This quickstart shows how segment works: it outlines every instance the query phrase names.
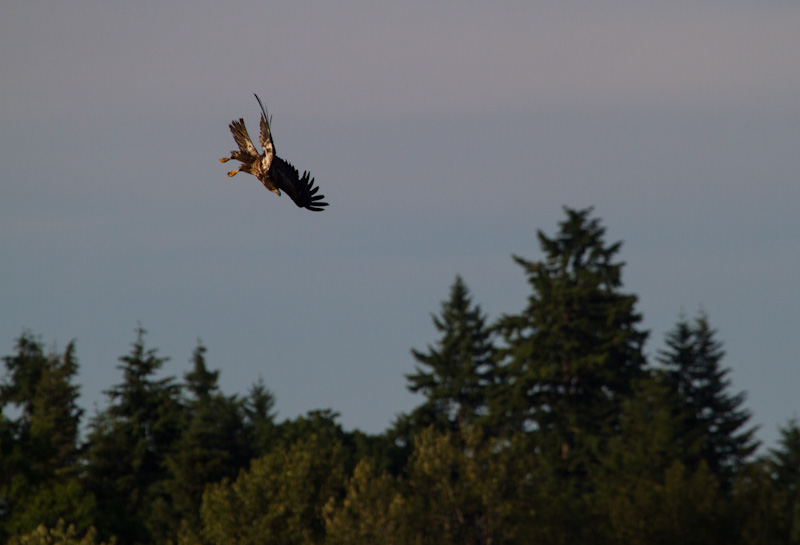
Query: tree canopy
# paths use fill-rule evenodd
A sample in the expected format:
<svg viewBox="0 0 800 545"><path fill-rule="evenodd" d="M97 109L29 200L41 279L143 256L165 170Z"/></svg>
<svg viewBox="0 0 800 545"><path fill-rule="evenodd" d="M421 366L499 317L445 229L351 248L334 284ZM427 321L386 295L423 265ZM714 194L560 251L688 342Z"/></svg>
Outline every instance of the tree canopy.
<svg viewBox="0 0 800 545"><path fill-rule="evenodd" d="M433 338L425 349L413 348L405 381L420 402L378 435L344 430L332 408L316 408L299 417L278 421L273 393L259 376L245 394L225 394L219 384L220 371L208 365L206 346L198 340L182 377L163 376L164 357L146 343L146 331L138 326L128 352L119 358L120 381L106 390L106 404L87 419L79 404L77 343L46 351L40 338L25 330L16 340L0 378L0 541L20 545L170 544L195 545L267 543L322 544L628 544L692 543L713 544L800 543L800 430L795 419L782 428L779 442L759 457L744 392L731 391L731 370L725 367L723 346L705 311L688 320L682 314L652 358L647 355L637 296L624 289L620 242L607 242L605 226L590 210L567 209L554 235L538 231L539 258L513 256L531 290L518 309L490 319L459 274L433 317Z"/></svg>

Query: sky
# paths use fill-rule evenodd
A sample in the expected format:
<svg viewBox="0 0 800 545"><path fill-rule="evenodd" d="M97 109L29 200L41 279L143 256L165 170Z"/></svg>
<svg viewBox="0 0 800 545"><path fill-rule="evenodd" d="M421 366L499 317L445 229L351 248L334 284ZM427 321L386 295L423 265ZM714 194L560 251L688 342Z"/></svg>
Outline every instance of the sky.
<svg viewBox="0 0 800 545"><path fill-rule="evenodd" d="M279 420L324 407L338 411L343 427L377 433L423 400L407 391L405 375L415 370L410 348L424 349L439 338L431 321L458 273L490 320L524 309L530 286L510 255L540 259L536 230L554 235L567 207L593 207L611 242L622 240L623 290L638 295L651 361L679 317L705 311L725 348L732 393L745 390L759 438L771 447L781 425L800 413L800 75L800 3L779 1L436 2L275 2L227 1L122 2L10 0L0 12L0 354L11 354L18 335L29 330L57 351L75 339L86 416L107 405L103 391L122 381L118 358L128 353L139 324L147 330L146 344L168 359L162 374L183 377L198 339L207 347L207 365L219 371L222 391L243 394L261 377L276 397ZM315 177L330 206L321 214L302 210L245 174L229 179L218 159L235 147L227 123L242 116L255 135L259 113L254 91L269 107L277 153Z"/></svg>

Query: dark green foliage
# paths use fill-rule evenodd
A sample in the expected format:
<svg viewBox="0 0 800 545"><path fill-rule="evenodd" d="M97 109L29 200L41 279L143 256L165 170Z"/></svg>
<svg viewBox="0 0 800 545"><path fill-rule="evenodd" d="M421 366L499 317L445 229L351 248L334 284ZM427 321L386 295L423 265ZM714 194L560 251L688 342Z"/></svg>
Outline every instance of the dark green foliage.
<svg viewBox="0 0 800 545"><path fill-rule="evenodd" d="M441 336L434 346L429 345L426 353L412 349L412 355L418 363L413 374L406 375L408 390L425 395L425 401L410 413L399 415L389 434L395 447L387 452L390 456L389 467L396 472L406 463L415 435L432 426L439 431L453 431L478 425L486 428L488 411L488 396L497 379L494 356L495 350L485 317L479 306L473 304L468 288L461 277L457 276L450 290L450 298L442 303L440 314L432 316L434 327Z"/></svg>
<svg viewBox="0 0 800 545"><path fill-rule="evenodd" d="M560 230L552 239L540 231L538 237L545 260L535 262L514 256L515 261L524 269L533 292L529 297L527 306L520 314L501 317L496 326L506 343L499 353L503 363L504 381L493 396L492 413L512 431L530 431L535 436L537 448L568 471L573 471L591 461L602 439L611 435L617 429L621 403L630 392L634 381L643 376L644 357L642 350L648 333L638 329L641 317L635 310L637 296L621 292L623 263L616 260L621 244L606 245L605 230L598 220L589 218L591 209L579 210L566 209L567 219L560 224Z"/></svg>
<svg viewBox="0 0 800 545"><path fill-rule="evenodd" d="M17 355L3 358L9 378L0 388L0 401L2 405L13 404L22 412L17 422L18 432L30 442L29 449L34 456L28 459L29 470L44 472L52 472L54 468L74 465L77 461L78 448L77 439L80 418L83 412L78 406L79 388L71 383L78 370L78 365L74 355L74 343L68 343L63 355L54 354L46 356L39 341L26 332L17 341Z"/></svg>
<svg viewBox="0 0 800 545"><path fill-rule="evenodd" d="M91 419L86 442L80 443L74 344L61 353L45 354L40 341L26 332L17 340L14 354L3 358L6 373L0 384L0 543L66 545L118 540L119 544L195 545L265 543L328 544L663 544L744 545L800 542L800 429L794 420L781 430L781 442L759 461L749 459L756 445L742 394L730 395L729 371L720 367L723 351L704 314L692 321L681 319L658 354L659 368L646 367L636 296L623 291L619 243L606 244L604 228L589 210L569 210L553 238L538 232L543 258L536 262L517 257L532 289L524 309L490 325L459 276L433 320L438 338L423 351L411 350L417 366L407 378L409 389L424 396L419 406L398 418L392 429L381 435L344 431L334 410L316 410L277 424L274 397L260 378L244 396L222 394L218 371L207 368L205 347L198 342L183 381L158 377L165 359L144 345L145 330L138 328L130 353L120 358L122 381L107 391L108 405Z"/></svg>
<svg viewBox="0 0 800 545"><path fill-rule="evenodd" d="M600 466L595 470L594 478L599 479L597 489L611 485L625 487L644 481L655 483L661 482L667 470L676 462L684 464L695 463L702 444L702 435L688 426L689 414L682 412L677 396L666 381L664 373L655 370L647 376L634 382L632 395L622 401L619 422L619 431L610 438L599 458Z"/></svg>
<svg viewBox="0 0 800 545"><path fill-rule="evenodd" d="M721 367L720 362L724 355L721 344L716 339L716 331L711 328L706 315L702 314L690 322L682 318L668 334L666 340L667 348L659 353L658 361L664 366L668 383L676 394L680 408L688 417L686 433L702 436L702 444L696 462L701 460L727 484L731 483L735 474L758 446L753 437L755 428L743 429L750 417L750 412L742 408L746 396L743 392L735 395L728 393L730 387L729 370Z"/></svg>
<svg viewBox="0 0 800 545"><path fill-rule="evenodd" d="M138 328L130 354L121 357L119 369L123 371L123 382L106 392L110 402L109 406L94 417L91 423L86 457L88 466L87 485L97 498L99 507L98 528L102 537L118 535L121 544L148 543L166 536L175 521L174 508L164 487L168 474L167 459L180 434L184 416L180 401L180 387L172 377L158 379L154 377L166 360L158 357L156 349L146 349L144 341L145 330Z"/></svg>
<svg viewBox="0 0 800 545"><path fill-rule="evenodd" d="M278 439L278 431L276 427L274 407L275 401L274 395L268 389L260 376L258 381L252 385L248 395L243 401L244 419L248 436L247 442L251 458L257 457L267 453L273 448Z"/></svg>
<svg viewBox="0 0 800 545"><path fill-rule="evenodd" d="M199 525L199 511L203 492L207 484L236 476L240 470L248 465L252 455L249 433L245 420L245 403L234 396L230 397L221 394L217 385L218 371L208 371L205 362L205 347L198 343L193 356L193 371L184 375L185 389L191 396L183 401L184 412L180 435L165 458L169 474L163 486L169 498L168 502L175 515L170 525L170 535L174 535L181 522L193 527ZM265 397L269 393L264 389L262 393Z"/></svg>
<svg viewBox="0 0 800 545"><path fill-rule="evenodd" d="M771 449L766 460L766 464L774 486L781 494L780 510L784 513L787 522L789 543L800 543L800 427L796 419L791 419L786 426L780 429L780 437L777 448Z"/></svg>
<svg viewBox="0 0 800 545"><path fill-rule="evenodd" d="M494 383L494 348L486 323L486 319L479 306L473 305L467 286L458 275L451 288L449 300L442 303L440 315L432 317L435 328L441 335L435 346L428 346L427 352L411 350L418 363L414 374L406 375L409 391L421 393L427 398L410 417L417 429L424 429L431 425L443 430L453 430L473 424L486 413L488 388Z"/></svg>
<svg viewBox="0 0 800 545"><path fill-rule="evenodd" d="M62 517L67 517L82 530L86 530L91 522L95 508L94 498L84 490L78 480L80 475L78 433L82 411L77 404L80 389L71 382L79 369L74 353L74 343L69 343L63 354L54 353L46 355L40 341L27 332L17 339L16 354L3 358L7 374L0 387L0 406L3 410L0 420L0 538L32 531L40 524L53 525ZM16 409L17 417L5 417L5 408L10 405Z"/></svg>

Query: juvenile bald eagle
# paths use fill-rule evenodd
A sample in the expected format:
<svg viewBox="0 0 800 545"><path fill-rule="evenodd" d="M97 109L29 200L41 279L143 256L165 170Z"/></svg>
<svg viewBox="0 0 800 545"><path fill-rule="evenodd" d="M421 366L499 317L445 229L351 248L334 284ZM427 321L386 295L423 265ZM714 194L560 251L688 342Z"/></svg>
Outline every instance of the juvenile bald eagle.
<svg viewBox="0 0 800 545"><path fill-rule="evenodd" d="M314 180L305 170L301 178L295 167L276 155L270 127L271 120L259 97L255 95L261 107L260 134L259 142L264 151L260 155L249 137L243 118L232 121L229 126L239 150L232 151L230 157L222 157L219 162L225 163L233 159L242 163L238 169L229 171L226 176L231 177L240 172L252 174L261 181L266 188L280 196L282 191L289 195L296 205L314 211L321 211L329 204L322 201L325 195L316 195L320 187L313 186Z"/></svg>

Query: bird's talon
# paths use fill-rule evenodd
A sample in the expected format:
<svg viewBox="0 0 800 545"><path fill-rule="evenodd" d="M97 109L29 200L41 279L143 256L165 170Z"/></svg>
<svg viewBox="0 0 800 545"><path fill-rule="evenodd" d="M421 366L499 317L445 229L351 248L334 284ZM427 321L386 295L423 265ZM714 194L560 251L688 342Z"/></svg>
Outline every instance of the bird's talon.
<svg viewBox="0 0 800 545"><path fill-rule="evenodd" d="M230 161L230 158L226 157L222 157L224 158L219 159L219 162L224 163Z"/></svg>
<svg viewBox="0 0 800 545"><path fill-rule="evenodd" d="M238 173L238 171L237 171L231 170L233 171L229 171L227 174L228 177L232 177Z"/></svg>

